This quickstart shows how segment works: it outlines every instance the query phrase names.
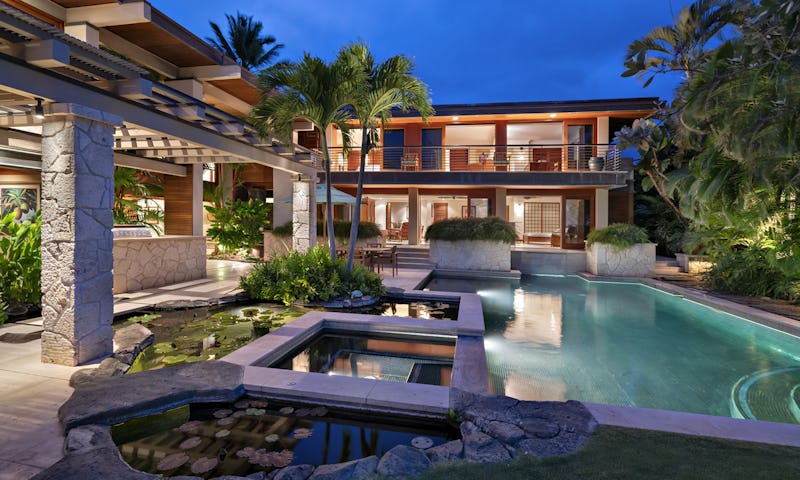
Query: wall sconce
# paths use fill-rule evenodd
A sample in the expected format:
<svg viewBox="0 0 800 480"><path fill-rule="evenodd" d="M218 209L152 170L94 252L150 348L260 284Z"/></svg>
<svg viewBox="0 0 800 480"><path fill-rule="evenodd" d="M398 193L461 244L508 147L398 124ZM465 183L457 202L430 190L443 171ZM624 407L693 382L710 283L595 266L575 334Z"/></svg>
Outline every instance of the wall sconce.
<svg viewBox="0 0 800 480"><path fill-rule="evenodd" d="M35 107L34 106L33 114L34 118L41 120L45 118L43 106L41 98L37 98L35 99L37 103Z"/></svg>

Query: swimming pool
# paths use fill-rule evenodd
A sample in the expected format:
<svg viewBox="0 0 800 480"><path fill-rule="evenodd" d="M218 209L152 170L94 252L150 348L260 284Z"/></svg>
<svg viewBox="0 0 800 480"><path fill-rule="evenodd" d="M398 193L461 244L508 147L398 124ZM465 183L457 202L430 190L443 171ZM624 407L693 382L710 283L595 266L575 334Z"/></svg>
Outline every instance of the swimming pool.
<svg viewBox="0 0 800 480"><path fill-rule="evenodd" d="M640 284L590 282L578 276L526 276L519 282L488 280L435 278L425 287L430 290L478 293L482 299L486 325L485 344L492 392L526 400L573 400L793 423L800 423L800 340L796 337Z"/></svg>

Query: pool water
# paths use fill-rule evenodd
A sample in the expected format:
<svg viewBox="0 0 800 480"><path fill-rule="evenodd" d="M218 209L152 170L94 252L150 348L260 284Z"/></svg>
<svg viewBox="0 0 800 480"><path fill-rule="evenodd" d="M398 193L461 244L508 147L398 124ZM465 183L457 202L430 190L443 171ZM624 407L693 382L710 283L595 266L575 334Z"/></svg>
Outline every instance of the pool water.
<svg viewBox="0 0 800 480"><path fill-rule="evenodd" d="M449 386L452 373L453 360L455 353L455 338L447 337L436 339L429 335L417 338L415 335L357 334L350 332L324 331L278 361L271 363L270 367L306 372L311 372L397 382L419 383Z"/></svg>
<svg viewBox="0 0 800 480"><path fill-rule="evenodd" d="M428 283L429 290L472 292L481 295L486 323L485 344L490 377L490 387L494 392L525 400L577 400L581 401L792 423L800 423L800 340L796 337L639 284L590 282L576 276L527 276L518 282L437 278Z"/></svg>
<svg viewBox="0 0 800 480"><path fill-rule="evenodd" d="M284 466L306 464L317 465L343 462L373 455L381 456L396 445L439 445L458 435L445 425L410 419L368 418L362 413L332 410L322 407L293 406L254 399L243 399L234 404L198 405L181 407L159 415L137 419L112 427L112 435L125 461L138 470L172 476L188 475L209 478L225 475L243 476L262 471L268 472Z"/></svg>

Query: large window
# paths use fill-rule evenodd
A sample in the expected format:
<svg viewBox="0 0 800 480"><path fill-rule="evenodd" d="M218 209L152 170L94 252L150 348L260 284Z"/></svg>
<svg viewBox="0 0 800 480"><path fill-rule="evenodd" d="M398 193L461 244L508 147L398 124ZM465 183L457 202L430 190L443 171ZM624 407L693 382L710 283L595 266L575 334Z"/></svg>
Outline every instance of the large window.
<svg viewBox="0 0 800 480"><path fill-rule="evenodd" d="M560 231L560 204L551 202L524 202L524 232L551 233Z"/></svg>

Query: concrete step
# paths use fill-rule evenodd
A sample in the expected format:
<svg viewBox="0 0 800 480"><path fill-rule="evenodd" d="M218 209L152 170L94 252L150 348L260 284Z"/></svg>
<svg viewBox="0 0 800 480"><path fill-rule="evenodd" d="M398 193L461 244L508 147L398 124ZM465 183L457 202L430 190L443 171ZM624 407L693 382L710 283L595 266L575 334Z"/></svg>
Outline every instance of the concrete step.
<svg viewBox="0 0 800 480"><path fill-rule="evenodd" d="M682 273L680 267L676 266L661 266L657 265L654 271L655 274L660 275L669 275L678 274Z"/></svg>

